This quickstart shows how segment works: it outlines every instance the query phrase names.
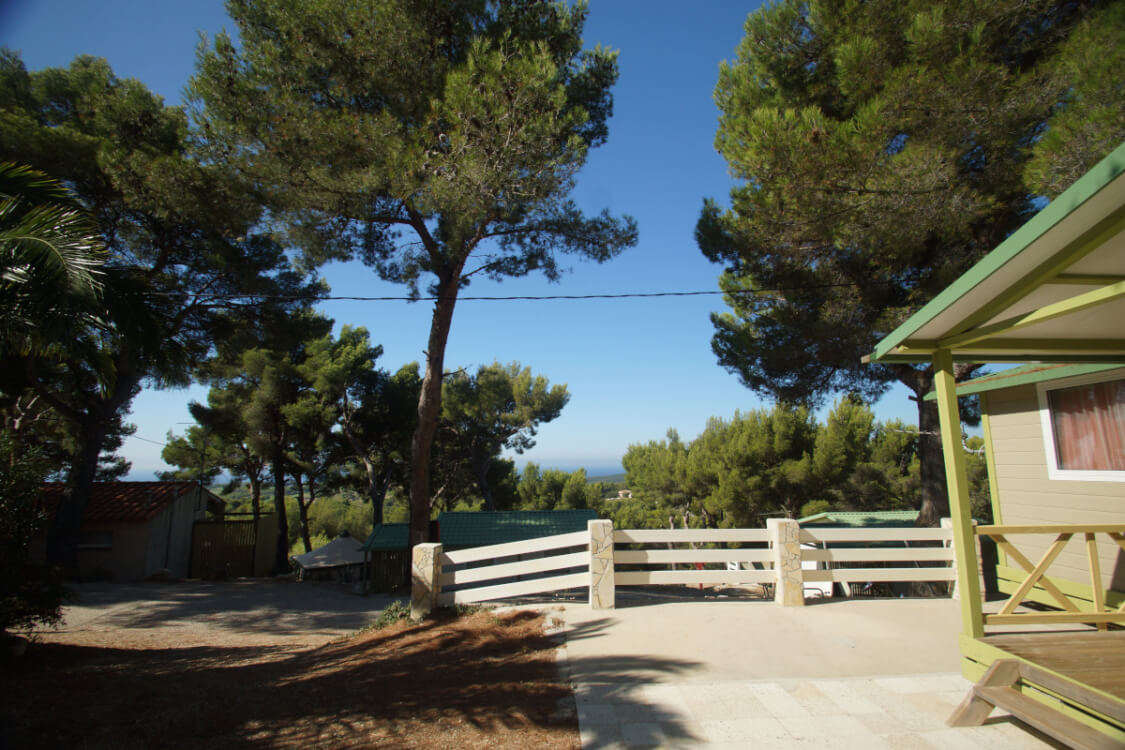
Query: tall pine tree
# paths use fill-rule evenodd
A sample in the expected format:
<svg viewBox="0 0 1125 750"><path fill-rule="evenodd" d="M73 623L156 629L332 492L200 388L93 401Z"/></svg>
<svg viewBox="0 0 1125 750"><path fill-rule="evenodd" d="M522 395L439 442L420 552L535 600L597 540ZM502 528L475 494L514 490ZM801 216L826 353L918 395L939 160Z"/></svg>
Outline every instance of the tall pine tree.
<svg viewBox="0 0 1125 750"><path fill-rule="evenodd" d="M614 52L581 49L586 6L533 0L364 0L312 0L300 4L278 0L230 0L228 10L239 28L240 48L225 34L201 52L192 85L203 138L215 159L232 166L261 189L263 198L313 261L359 257L385 279L406 284L417 294L423 281L435 300L411 456L411 542L426 540L430 513L430 454L439 419L445 350L458 294L476 275L499 279L540 271L557 279L559 251L602 262L636 241L635 224L603 214L587 218L568 196L589 149L605 141L617 70Z"/></svg>
<svg viewBox="0 0 1125 750"><path fill-rule="evenodd" d="M920 523L935 524L948 508L935 405L921 399L932 387L933 369L903 365L865 366L860 360L883 337L1030 217L1059 174L1069 175L1125 138L1120 71L1125 65L1121 3L1062 3L1051 0L874 0L787 0L750 14L736 60L722 67L715 96L722 112L715 144L740 184L732 190L729 211L707 200L696 231L703 255L726 268L719 282L731 312L714 316L713 347L721 363L753 390L787 401L817 402L834 391L850 391L875 399L895 381L906 386L918 403L922 497ZM1101 118L1084 127L1069 114L1094 110ZM1077 59L1098 58L1098 69L1082 76ZM974 367L963 364L956 374L967 377Z"/></svg>

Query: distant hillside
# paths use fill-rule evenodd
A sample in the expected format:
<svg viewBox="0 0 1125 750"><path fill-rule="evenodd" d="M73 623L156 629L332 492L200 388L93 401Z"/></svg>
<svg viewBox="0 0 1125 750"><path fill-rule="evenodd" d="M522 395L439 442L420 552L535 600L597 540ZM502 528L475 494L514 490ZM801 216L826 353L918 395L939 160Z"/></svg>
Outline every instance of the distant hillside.
<svg viewBox="0 0 1125 750"><path fill-rule="evenodd" d="M624 484L626 476L624 472L616 474L593 477L589 477L586 482L589 484L601 483L614 484Z"/></svg>

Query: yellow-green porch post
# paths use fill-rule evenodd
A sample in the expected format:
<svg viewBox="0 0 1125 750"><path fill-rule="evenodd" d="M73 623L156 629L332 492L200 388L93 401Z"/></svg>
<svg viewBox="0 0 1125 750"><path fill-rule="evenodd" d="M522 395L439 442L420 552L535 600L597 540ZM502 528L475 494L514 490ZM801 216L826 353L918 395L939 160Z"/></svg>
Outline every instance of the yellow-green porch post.
<svg viewBox="0 0 1125 750"><path fill-rule="evenodd" d="M957 583L960 596L963 634L975 638L983 635L980 580L974 533L971 520L971 508L961 435L961 430L951 350L939 349L932 358L935 375L935 388L938 405L941 437L945 467L957 569Z"/></svg>
<svg viewBox="0 0 1125 750"><path fill-rule="evenodd" d="M989 485L990 500L992 512L992 523L1001 526L1004 522L999 496L995 451L991 429L989 397L988 393L981 392L979 396L981 412L981 423ZM997 548L998 561L1000 565L1007 566L1007 553Z"/></svg>

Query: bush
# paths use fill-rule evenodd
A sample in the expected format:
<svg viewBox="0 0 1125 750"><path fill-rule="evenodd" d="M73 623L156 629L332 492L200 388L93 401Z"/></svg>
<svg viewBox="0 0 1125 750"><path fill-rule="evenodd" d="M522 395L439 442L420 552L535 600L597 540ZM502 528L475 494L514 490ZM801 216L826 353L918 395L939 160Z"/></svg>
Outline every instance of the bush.
<svg viewBox="0 0 1125 750"><path fill-rule="evenodd" d="M61 572L30 560L30 542L35 535L47 527L47 515L37 503L49 467L40 449L22 445L7 430L0 431L0 461L5 466L0 475L0 633L11 630L30 631L37 627L57 625L61 618L61 605L70 595L62 584Z"/></svg>
<svg viewBox="0 0 1125 750"><path fill-rule="evenodd" d="M411 612L409 604L401 600L394 600L387 605L379 615L375 621L363 630L376 630L384 628L401 620L409 620Z"/></svg>

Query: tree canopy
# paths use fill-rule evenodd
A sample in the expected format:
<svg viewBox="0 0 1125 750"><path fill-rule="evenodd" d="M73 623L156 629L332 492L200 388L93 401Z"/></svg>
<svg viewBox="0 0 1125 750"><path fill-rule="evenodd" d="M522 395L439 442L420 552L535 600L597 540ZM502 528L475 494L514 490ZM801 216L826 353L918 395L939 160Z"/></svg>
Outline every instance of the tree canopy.
<svg viewBox="0 0 1125 750"><path fill-rule="evenodd" d="M531 368L514 363L505 366L498 363L480 367L474 375L460 371L446 378L443 395L443 413L439 437L456 460L469 468L480 490L487 510L496 510L488 476L494 460L505 448L520 454L534 446L538 426L557 418L570 398L565 385L550 386L547 378L541 375L533 376Z"/></svg>
<svg viewBox="0 0 1125 750"><path fill-rule="evenodd" d="M262 299L314 294L274 240L251 231L262 211L231 172L192 159L188 152L188 122L181 108L167 106L135 79L118 79L104 60L81 55L66 69L52 68L28 73L19 57L5 50L0 56L0 160L19 161L67 185L76 203L89 215L105 252L95 316L71 317L72 327L48 354L27 347L15 358L6 354L4 370L20 379L5 384L4 401L16 401L30 391L66 425L73 445L67 472L68 487L52 526L48 546L50 558L75 569L77 535L90 485L97 475L98 457L142 383L159 387L187 385L194 367L226 336L246 325L245 321L283 304Z"/></svg>
<svg viewBox="0 0 1125 750"><path fill-rule="evenodd" d="M698 245L707 258L726 267L719 281L732 311L714 315L714 352L749 388L785 401L816 403L832 392L853 392L875 399L897 380L912 391L919 405L923 522L934 523L947 507L935 408L920 399L932 386L932 368L862 365L861 359L877 342L1025 221L1062 177L1083 169L1125 136L1120 71L1125 60L1121 4L1009 0L982 2L787 0L751 13L735 61L722 65L715 94L722 113L715 144L740 184L732 190L730 210L706 200L697 228ZM970 375L973 366L959 366L958 376ZM1079 61L1102 57L1092 68Z"/></svg>
<svg viewBox="0 0 1125 750"><path fill-rule="evenodd" d="M405 283L417 294L424 278L435 301L411 454L412 543L428 536L430 454L439 416L445 350L458 293L477 275L498 279L540 271L555 280L559 275L557 252L604 262L637 240L634 222L607 214L587 217L568 196L589 149L605 141L612 104L610 89L617 76L616 54L604 49L582 50L585 5L528 0L450 0L425 4L391 0L318 0L297 4L275 0L232 0L227 7L239 30L239 46L223 34L201 50L191 88L202 143L209 157L234 169L254 184L278 221L305 250L308 262L359 257L385 279Z"/></svg>
<svg viewBox="0 0 1125 750"><path fill-rule="evenodd" d="M672 430L664 440L631 445L623 459L627 486L633 498L605 502L601 508L623 527L759 527L770 516L801 517L825 510L872 511L918 508L920 499L919 466L916 455L919 438L917 429L895 420L877 423L870 407L851 395L838 400L821 425L805 407L780 405L709 420L704 432L686 443ZM983 456L972 452L966 456L972 472L975 517L987 520L991 513Z"/></svg>

